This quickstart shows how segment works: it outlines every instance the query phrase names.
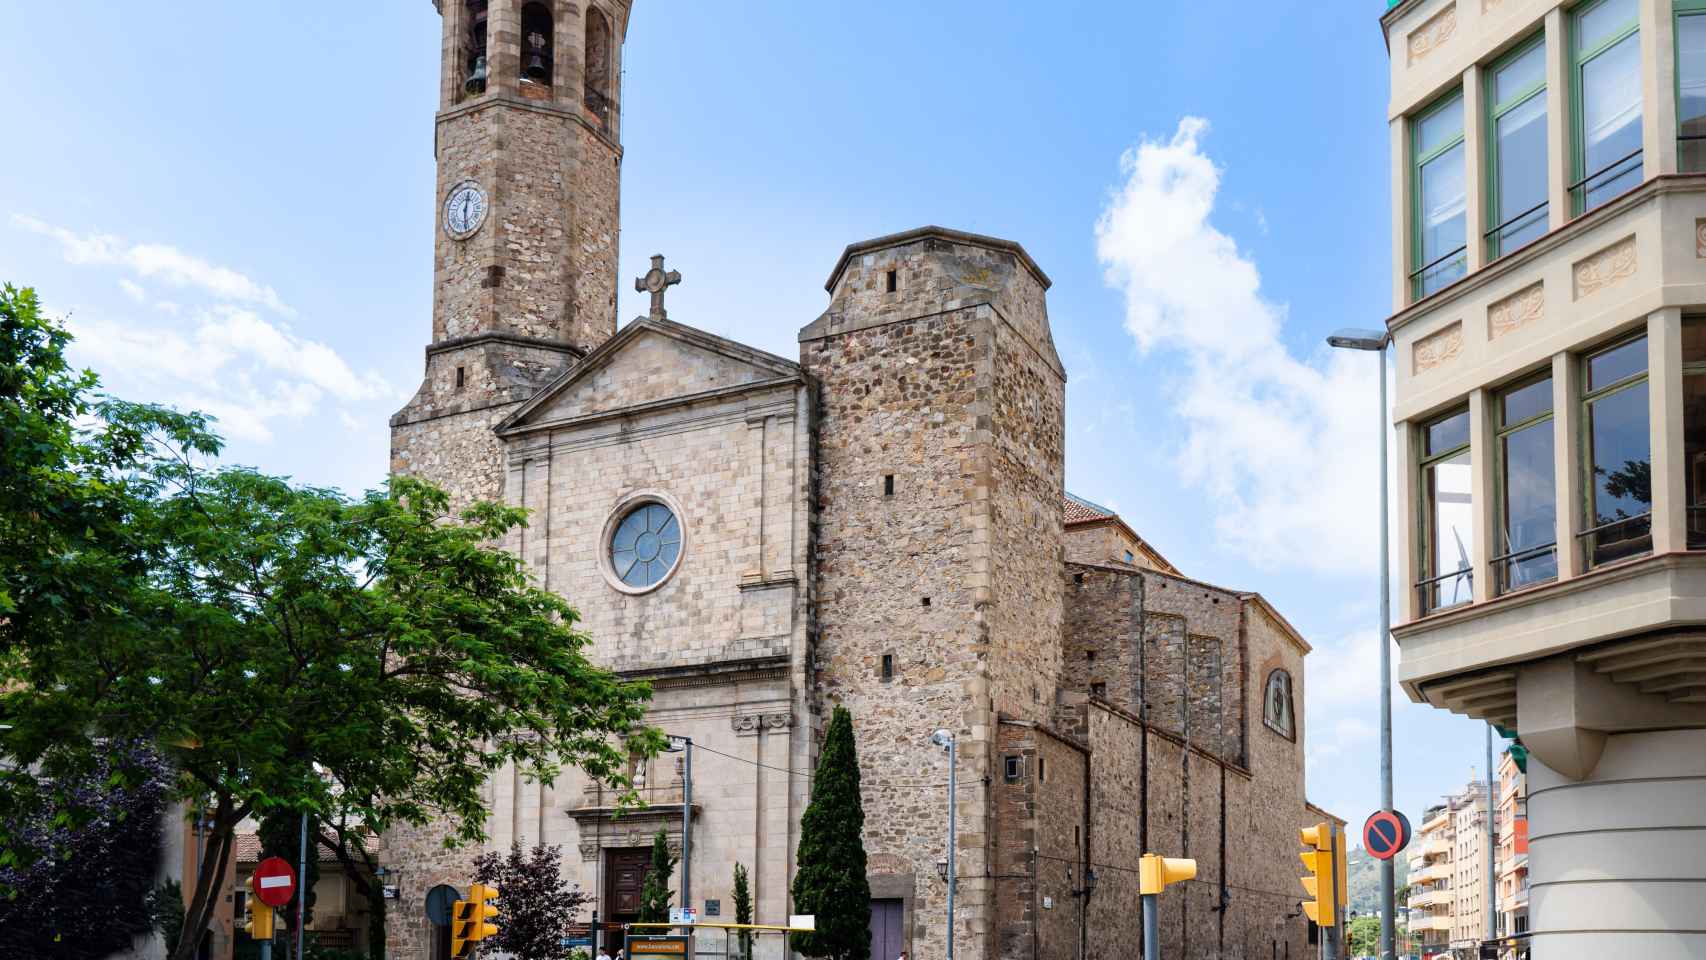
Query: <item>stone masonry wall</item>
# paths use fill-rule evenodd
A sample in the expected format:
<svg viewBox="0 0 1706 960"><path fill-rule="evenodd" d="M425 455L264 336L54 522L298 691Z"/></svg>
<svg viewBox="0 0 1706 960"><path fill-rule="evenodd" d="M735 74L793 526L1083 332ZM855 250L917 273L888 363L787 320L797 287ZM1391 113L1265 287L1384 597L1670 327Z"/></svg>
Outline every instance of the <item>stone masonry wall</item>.
<svg viewBox="0 0 1706 960"><path fill-rule="evenodd" d="M1084 746L1033 722L1004 720L1000 724L998 772L994 787L997 950L1001 958L1044 958L1048 960L1073 960L1078 957L1085 904L1080 892L1083 887L1089 752ZM1008 777L1009 763L1017 760L1017 776Z"/></svg>
<svg viewBox="0 0 1706 960"><path fill-rule="evenodd" d="M802 363L820 385L817 435L816 492L817 663L823 708L839 703L852 710L860 754L871 873L915 876L909 950L921 960L945 955L942 925L922 919L945 915L945 889L934 879L936 859L944 855L942 825L946 763L941 751L925 742L931 729L946 727L960 736L960 871L958 947L972 957L989 956L982 944L988 901L984 847L987 804L978 785L987 774L992 722L988 698L983 596L974 572L987 569L986 517L977 471L983 457L974 410L980 341L987 343L988 322L976 308L962 308L918 321L905 321L802 343ZM884 657L891 658L892 677L883 678Z"/></svg>
<svg viewBox="0 0 1706 960"><path fill-rule="evenodd" d="M1047 337L1047 317L1039 313L1019 318L998 317L994 327L990 477L992 592L990 623L992 693L996 709L1004 715L1047 721L1062 669L1063 584L1060 572L1063 560L1064 434L1065 379L1058 366L1036 346ZM1012 298L1029 310L1042 311L1041 296Z"/></svg>

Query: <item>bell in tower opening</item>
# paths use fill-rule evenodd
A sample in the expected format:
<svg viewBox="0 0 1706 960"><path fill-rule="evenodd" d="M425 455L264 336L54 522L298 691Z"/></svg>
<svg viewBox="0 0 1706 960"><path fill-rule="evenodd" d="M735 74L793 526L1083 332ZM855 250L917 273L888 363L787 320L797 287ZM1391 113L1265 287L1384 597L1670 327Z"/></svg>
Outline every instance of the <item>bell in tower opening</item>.
<svg viewBox="0 0 1706 960"><path fill-rule="evenodd" d="M584 102L590 114L605 124L609 124L610 93L611 33L610 23L597 8L589 8L586 15L584 67Z"/></svg>
<svg viewBox="0 0 1706 960"><path fill-rule="evenodd" d="M523 48L522 55L521 90L524 95L549 99L553 75L553 42L554 36L552 15L547 5L541 2L529 2L523 6L521 16Z"/></svg>
<svg viewBox="0 0 1706 960"><path fill-rule="evenodd" d="M464 71L463 91L465 95L476 96L485 93L487 78L487 46L488 0L466 0L466 26L462 47Z"/></svg>

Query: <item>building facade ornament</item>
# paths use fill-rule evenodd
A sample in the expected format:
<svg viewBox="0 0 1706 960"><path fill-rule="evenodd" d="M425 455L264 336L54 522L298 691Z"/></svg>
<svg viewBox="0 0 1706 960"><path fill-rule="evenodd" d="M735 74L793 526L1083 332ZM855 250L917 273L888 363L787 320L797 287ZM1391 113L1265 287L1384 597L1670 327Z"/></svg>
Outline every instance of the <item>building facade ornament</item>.
<svg viewBox="0 0 1706 960"><path fill-rule="evenodd" d="M1408 64L1413 65L1429 56L1454 36L1457 26L1457 17L1455 3L1448 5L1408 35Z"/></svg>
<svg viewBox="0 0 1706 960"><path fill-rule="evenodd" d="M1496 340L1503 336L1524 328L1542 319L1544 312L1544 288L1542 282L1537 282L1519 291L1494 303L1488 309L1488 336L1490 340Z"/></svg>
<svg viewBox="0 0 1706 960"><path fill-rule="evenodd" d="M1637 273L1636 238L1632 235L1576 263L1573 268L1574 298L1578 300L1615 285Z"/></svg>
<svg viewBox="0 0 1706 960"><path fill-rule="evenodd" d="M737 715L730 718L732 731L740 736L753 736L759 733L790 729L794 723L791 713L778 712L776 713Z"/></svg>
<svg viewBox="0 0 1706 960"><path fill-rule="evenodd" d="M1413 374L1420 374L1455 360L1461 353L1463 344L1462 321L1458 321L1417 341L1412 348L1412 361Z"/></svg>

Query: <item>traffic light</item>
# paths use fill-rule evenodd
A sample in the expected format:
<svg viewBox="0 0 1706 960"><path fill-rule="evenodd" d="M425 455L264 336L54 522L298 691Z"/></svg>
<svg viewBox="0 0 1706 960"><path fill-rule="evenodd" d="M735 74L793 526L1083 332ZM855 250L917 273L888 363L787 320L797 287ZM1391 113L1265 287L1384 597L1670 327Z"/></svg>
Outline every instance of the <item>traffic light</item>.
<svg viewBox="0 0 1706 960"><path fill-rule="evenodd" d="M1140 860L1140 895L1160 894L1170 883L1180 882L1194 878L1197 872L1197 865L1195 859L1167 858L1154 854L1145 854Z"/></svg>
<svg viewBox="0 0 1706 960"><path fill-rule="evenodd" d="M1304 889L1311 899L1303 901L1302 908L1308 918L1323 927L1337 926L1337 897L1341 895L1343 880L1335 880L1334 874L1343 877L1342 854L1338 853L1335 832L1331 823L1324 822L1300 831L1301 841L1306 849L1299 854L1303 864L1311 875L1300 879Z"/></svg>
<svg viewBox="0 0 1706 960"><path fill-rule="evenodd" d="M487 901L499 897L499 889L494 886L476 883L470 887L469 900L458 900L453 903L451 958L463 957L469 945L498 934L498 927L490 921L498 916L498 908Z"/></svg>
<svg viewBox="0 0 1706 960"><path fill-rule="evenodd" d="M274 935L273 925L274 913L273 908L262 902L258 898L251 896L246 898L246 908L244 930L254 940L270 940Z"/></svg>

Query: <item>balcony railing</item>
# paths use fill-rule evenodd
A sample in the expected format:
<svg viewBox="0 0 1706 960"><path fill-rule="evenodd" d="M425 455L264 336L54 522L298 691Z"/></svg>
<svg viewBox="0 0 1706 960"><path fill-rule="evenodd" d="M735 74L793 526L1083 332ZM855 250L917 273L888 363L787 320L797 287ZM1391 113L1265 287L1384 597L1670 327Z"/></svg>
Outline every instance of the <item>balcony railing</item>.
<svg viewBox="0 0 1706 960"><path fill-rule="evenodd" d="M1409 275L1414 297L1419 300L1461 278L1467 271L1467 244L1448 252L1413 271Z"/></svg>
<svg viewBox="0 0 1706 960"><path fill-rule="evenodd" d="M1639 174L1642 168L1643 149L1638 149L1590 173L1569 186L1568 190L1577 208L1585 212L1599 206L1639 184L1639 176L1626 187L1600 195L1596 192L1615 186L1620 178L1632 173Z"/></svg>
<svg viewBox="0 0 1706 960"><path fill-rule="evenodd" d="M1651 511L1638 515L1620 518L1580 532L1576 536L1581 540L1590 568L1650 552L1652 547L1651 534Z"/></svg>
<svg viewBox="0 0 1706 960"><path fill-rule="evenodd" d="M1503 594L1525 587L1555 580L1557 576L1557 544L1554 542L1498 556L1491 561L1499 594Z"/></svg>

